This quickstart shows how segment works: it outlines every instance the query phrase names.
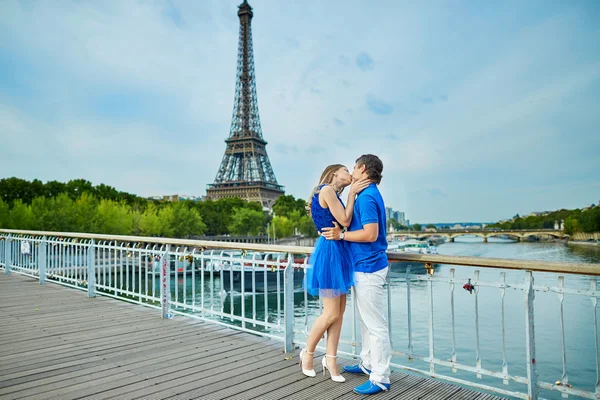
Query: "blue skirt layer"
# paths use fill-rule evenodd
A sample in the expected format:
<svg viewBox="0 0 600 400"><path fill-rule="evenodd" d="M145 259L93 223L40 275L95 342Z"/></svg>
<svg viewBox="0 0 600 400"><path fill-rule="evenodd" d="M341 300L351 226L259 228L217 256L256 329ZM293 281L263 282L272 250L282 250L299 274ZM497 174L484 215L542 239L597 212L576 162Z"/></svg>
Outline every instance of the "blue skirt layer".
<svg viewBox="0 0 600 400"><path fill-rule="evenodd" d="M316 242L314 250L309 259L305 279L304 286L309 294L314 296L319 295L322 297L338 297L349 292L350 288L354 285L353 276L353 264L348 242L328 240L321 236Z"/></svg>

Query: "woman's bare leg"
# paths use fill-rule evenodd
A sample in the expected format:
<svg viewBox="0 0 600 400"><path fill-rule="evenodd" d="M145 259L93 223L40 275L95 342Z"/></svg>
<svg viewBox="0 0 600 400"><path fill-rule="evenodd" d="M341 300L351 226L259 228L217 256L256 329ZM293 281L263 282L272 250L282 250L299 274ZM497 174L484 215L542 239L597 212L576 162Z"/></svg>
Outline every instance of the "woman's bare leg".
<svg viewBox="0 0 600 400"><path fill-rule="evenodd" d="M306 350L313 353L319 341L332 324L336 323L341 316L340 309L340 305L341 297L330 298L324 297L322 298L323 304L323 310L321 315L317 318L312 327L307 341ZM303 368L308 369L313 369L313 355L305 354L303 361ZM339 333L338 335L338 342L339 340ZM345 301L345 295L344 297L344 303Z"/></svg>
<svg viewBox="0 0 600 400"><path fill-rule="evenodd" d="M340 300L339 305L339 318L333 323L328 327L327 333L326 354L336 357L339 344L343 319L343 315L346 307L346 294L339 297ZM333 375L339 375L337 360L334 358L329 358L327 361L327 365Z"/></svg>

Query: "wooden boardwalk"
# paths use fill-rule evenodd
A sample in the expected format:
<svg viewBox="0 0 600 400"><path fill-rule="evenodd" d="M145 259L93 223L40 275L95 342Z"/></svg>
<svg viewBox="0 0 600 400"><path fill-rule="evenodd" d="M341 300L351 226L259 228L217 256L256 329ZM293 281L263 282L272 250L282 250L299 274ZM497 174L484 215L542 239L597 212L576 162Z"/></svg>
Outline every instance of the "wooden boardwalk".
<svg viewBox="0 0 600 400"><path fill-rule="evenodd" d="M354 387L365 381L365 376L345 375L347 382L340 385L322 377L319 357L315 359L317 378L305 378L298 368L298 350L292 354L283 354L281 343L250 334L184 317L162 320L159 311L105 297L87 298L86 293L51 283L42 286L35 280L14 274L5 277L3 270L0 274L0 399L228 399L352 399L365 397L351 393ZM369 397L375 399L416 399L491 400L500 398L417 376L394 372L392 376L392 391Z"/></svg>

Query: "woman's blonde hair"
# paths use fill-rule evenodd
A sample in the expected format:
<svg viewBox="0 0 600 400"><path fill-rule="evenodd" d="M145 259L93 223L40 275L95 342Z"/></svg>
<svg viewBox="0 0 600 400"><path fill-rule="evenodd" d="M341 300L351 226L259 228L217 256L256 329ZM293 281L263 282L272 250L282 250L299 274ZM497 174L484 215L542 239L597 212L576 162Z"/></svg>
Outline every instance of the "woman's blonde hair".
<svg viewBox="0 0 600 400"><path fill-rule="evenodd" d="M312 200L314 195L320 191L319 186L326 184L331 184L333 180L335 173L341 168L345 168L345 166L341 164L333 164L326 167L322 174L318 185L314 187L313 191L308 199L306 206L306 210L310 217L312 214ZM342 193L344 188L342 188L337 191L338 196Z"/></svg>

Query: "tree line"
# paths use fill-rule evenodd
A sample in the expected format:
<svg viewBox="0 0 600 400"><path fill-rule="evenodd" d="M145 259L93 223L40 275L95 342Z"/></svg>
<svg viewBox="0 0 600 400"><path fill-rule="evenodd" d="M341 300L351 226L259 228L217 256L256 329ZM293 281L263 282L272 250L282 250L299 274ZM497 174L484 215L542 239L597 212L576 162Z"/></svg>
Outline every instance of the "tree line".
<svg viewBox="0 0 600 400"><path fill-rule="evenodd" d="M44 183L38 180L29 181L16 178L0 179L0 227L12 229L150 236L185 238L201 236L237 235L244 236L270 235L279 238L287 237L297 234L312 237L316 237L316 230L312 221L305 211L305 201L289 195L280 197L273 206L273 213L264 211L259 203L245 201L238 198L230 198L213 201L209 200L200 202L186 201L173 202L150 200L124 192L103 184L96 186L83 179L72 180L66 183L51 181Z"/></svg>
<svg viewBox="0 0 600 400"><path fill-rule="evenodd" d="M489 228L512 229L553 229L555 226L555 222L559 222L564 221L564 232L570 235L577 232L583 232L587 233L600 232L600 206L592 206L585 209L579 209L569 210L563 209L551 212L545 215L531 215L524 217L520 217L519 214L515 215L512 220L486 226Z"/></svg>

